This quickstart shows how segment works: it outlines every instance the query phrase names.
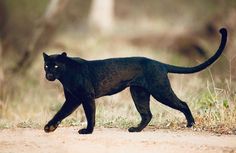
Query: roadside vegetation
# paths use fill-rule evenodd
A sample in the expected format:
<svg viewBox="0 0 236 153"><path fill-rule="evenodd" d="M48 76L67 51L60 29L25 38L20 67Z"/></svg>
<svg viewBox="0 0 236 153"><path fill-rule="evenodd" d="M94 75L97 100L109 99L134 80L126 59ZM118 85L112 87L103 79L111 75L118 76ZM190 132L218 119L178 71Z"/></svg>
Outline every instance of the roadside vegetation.
<svg viewBox="0 0 236 153"><path fill-rule="evenodd" d="M210 71L218 66L218 61L213 67L202 72L189 75L170 74L170 80L175 93L183 100L187 102L191 109L196 121L196 126L191 130L198 131L208 131L216 133L236 134L236 103L235 82L229 74L227 78L221 78ZM44 77L43 62L43 58L40 56L24 78L19 78L16 76L11 76L14 82L8 82L7 86L3 89L5 102L0 106L1 112L0 128L10 128L14 127L27 128L43 128L44 124L57 112L64 100L63 92L59 82L48 82ZM116 127L125 129L138 123L140 118L133 103L128 88L122 92L113 96L101 98L97 100L96 126L101 127L112 128ZM101 52L98 58L120 55L123 56L141 55L145 51L144 56L173 64L177 63L182 60L181 65L189 65L189 60L176 54L172 55L167 52L161 52L155 51L149 48L138 48L124 44L122 49L119 45L113 45L114 49L114 53L109 52L110 48L109 41L98 37L95 44L101 47L94 47L93 49L94 44L88 44L83 48L87 51L88 47L90 51L83 54L84 58L94 59L90 54L95 55ZM151 101L151 109L153 114L153 118L147 129L171 129L176 130L181 129L185 129L185 118L181 113L161 104L152 98ZM62 122L61 126L85 126L86 122L83 110L80 107L69 117ZM227 66L221 73L229 73ZM78 53L71 51L70 55L75 55ZM90 40L81 40L82 43ZM52 49L54 53L58 49Z"/></svg>
<svg viewBox="0 0 236 153"><path fill-rule="evenodd" d="M79 56L88 60L132 56L143 56L173 65L190 66L197 65L213 54L218 47L220 38L218 29L225 26L230 34L225 52L213 66L199 73L187 75L169 74L171 84L177 96L188 104L196 121L196 125L189 130L198 131L208 131L221 134L236 134L236 29L236 2L232 0L225 1L219 0L195 0L191 1L185 0L167 0L163 1L157 0L144 1L140 0L132 0L128 1L122 0L109 0L115 2L106 5L104 14L95 7L106 4L106 0L94 0L90 1L76 0L38 0L34 1L23 0L19 1L0 1L0 129L11 128L37 128L42 129L44 125L60 108L64 100L62 88L58 81L48 82L44 76L42 51L49 54L67 52L68 56ZM97 99L96 126L101 127L126 129L139 123L140 117L135 108L128 89L116 95ZM168 129L177 130L185 130L186 121L183 114L159 103L151 97L151 107L153 118L146 130ZM86 120L81 106L70 116L64 120L60 126L85 126ZM99 16L95 15L100 12Z"/></svg>

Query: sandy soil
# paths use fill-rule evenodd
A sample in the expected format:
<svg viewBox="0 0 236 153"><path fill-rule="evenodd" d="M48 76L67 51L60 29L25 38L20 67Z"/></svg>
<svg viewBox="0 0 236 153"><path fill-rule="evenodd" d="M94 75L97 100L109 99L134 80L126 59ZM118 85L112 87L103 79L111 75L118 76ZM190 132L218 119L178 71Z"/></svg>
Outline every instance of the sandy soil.
<svg viewBox="0 0 236 153"><path fill-rule="evenodd" d="M0 153L160 153L178 153L182 152L199 153L236 153L236 135L217 135L203 132L201 133L190 131L181 131L175 132L167 130L160 130L152 131L148 130L140 133L130 133L126 131L118 129L96 129L92 135L79 135L76 127L72 127L68 128L58 128L54 133L46 134L43 130L35 129L10 129L0 130Z"/></svg>

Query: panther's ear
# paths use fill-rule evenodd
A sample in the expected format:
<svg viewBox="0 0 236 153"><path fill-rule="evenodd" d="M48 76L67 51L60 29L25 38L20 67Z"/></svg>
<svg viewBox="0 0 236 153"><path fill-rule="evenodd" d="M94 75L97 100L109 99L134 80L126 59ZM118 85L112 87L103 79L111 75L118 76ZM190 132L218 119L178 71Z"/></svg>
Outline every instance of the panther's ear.
<svg viewBox="0 0 236 153"><path fill-rule="evenodd" d="M43 51L43 56L45 61L48 60L49 56L50 55L48 55L44 52Z"/></svg>
<svg viewBox="0 0 236 153"><path fill-rule="evenodd" d="M65 57L67 56L67 53L65 52L64 51L61 55Z"/></svg>
<svg viewBox="0 0 236 153"><path fill-rule="evenodd" d="M57 60L62 62L65 61L66 57L67 59L67 54L68 53L64 52L62 53L58 56Z"/></svg>

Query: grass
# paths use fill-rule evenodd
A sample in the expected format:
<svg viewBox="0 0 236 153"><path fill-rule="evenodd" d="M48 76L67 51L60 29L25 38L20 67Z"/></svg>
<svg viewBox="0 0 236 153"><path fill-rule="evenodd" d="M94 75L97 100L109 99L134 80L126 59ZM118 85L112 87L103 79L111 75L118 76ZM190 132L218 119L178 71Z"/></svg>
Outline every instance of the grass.
<svg viewBox="0 0 236 153"><path fill-rule="evenodd" d="M236 121L235 93L232 93L224 88L219 88L213 87L213 84L207 80L205 84L201 84L204 81L196 76L193 80L195 80L194 85L189 81L181 83L182 85L176 86L180 79L176 78L171 81L175 90L182 89L176 93L188 103L196 120L196 125L195 130L203 130L212 131L218 133L235 133ZM36 84L34 89L31 84L24 87L30 90L23 90L15 95L15 98L11 97L9 99L6 103L9 104L1 111L0 128L10 128L14 127L27 128L42 128L45 123L53 116L60 107L64 99L63 94L59 86L58 88L57 83L49 84L43 81L43 85ZM116 95L98 99L97 101L96 126L110 128L114 127L127 129L129 127L138 124L140 118L130 97L128 89ZM177 111L171 109L157 102L152 97L151 102L151 109L153 114L153 118L150 124L149 128L154 128L158 129L161 128L176 129L183 128L186 123L183 115ZM86 122L84 115L83 110L80 108L69 117L62 122L62 126L85 126ZM198 89L190 87L199 84L201 85ZM188 76L184 76L184 81ZM181 89L183 84L185 88Z"/></svg>
<svg viewBox="0 0 236 153"><path fill-rule="evenodd" d="M173 89L180 98L188 103L196 120L196 125L193 129L199 131L204 130L219 133L236 134L236 92L234 86L236 83L231 77L224 79L219 79L209 70L197 74L185 75L180 75L170 74L170 78ZM3 103L0 108L0 129L17 127L24 128L43 128L44 125L59 109L64 100L63 92L59 82L50 83L44 79L44 75L42 57L39 57L27 75L23 77L10 76L10 80L14 80L14 82L8 82L3 89L4 96ZM77 55L81 54L85 58L91 59L121 56L141 55L149 57L168 63L176 59L173 55L163 52L154 51L148 48L136 48L124 43L119 43L115 44L108 40L103 38L96 38L88 37L79 41L82 45L78 48L73 41L74 39L64 41L64 37L58 38L65 42L65 45L74 48L69 50L78 50L81 52L71 52L68 54ZM128 88L121 93L111 96L97 99L96 126L112 128L112 127L123 128L127 128L138 124L140 120L139 114L137 112L133 103ZM153 114L153 118L148 128L155 129L163 128L174 129L181 129L185 127L186 122L184 116L179 112L165 106L157 102L151 97L151 109ZM86 120L81 107L62 122L61 126L86 126ZM182 65L188 62L185 60ZM139 52L141 50L146 52ZM183 57L177 57L181 59Z"/></svg>

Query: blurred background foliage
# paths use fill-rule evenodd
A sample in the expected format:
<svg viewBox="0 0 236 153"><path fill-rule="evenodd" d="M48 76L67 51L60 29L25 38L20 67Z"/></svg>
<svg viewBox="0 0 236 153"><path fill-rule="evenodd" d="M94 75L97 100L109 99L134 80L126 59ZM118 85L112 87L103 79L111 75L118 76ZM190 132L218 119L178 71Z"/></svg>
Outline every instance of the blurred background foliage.
<svg viewBox="0 0 236 153"><path fill-rule="evenodd" d="M197 113L199 122L209 123L208 119L214 116L212 124L217 125L221 123L232 123L235 128L235 98L236 62L235 58L236 54L236 0L174 0L150 0L146 1L140 0L36 0L0 0L0 122L12 122L16 123L33 120L37 123L44 123L58 110L63 99L63 93L58 83L50 84L44 78L42 52L53 53L60 53L65 50L70 56L79 56L88 60L127 56L144 56L171 64L189 66L198 64L205 60L213 54L219 45L220 37L218 31L221 27L226 27L229 32L229 40L223 56L209 69L201 73L190 75L170 75L173 88L180 97L188 102L196 115ZM130 111L130 104L119 103L119 101L131 101L127 92L123 92L120 97L116 95L102 100L98 115L99 120L109 126L111 121L124 121L120 118L125 110L127 115L134 114L136 110ZM158 119L153 121L161 122L166 113L172 111L164 109L158 105L155 112ZM110 116L110 121L103 120L109 111L115 111L118 116ZM163 120L170 120L174 117L167 116ZM81 109L77 113L76 117L81 116ZM227 114L233 116L226 119ZM109 108L103 109L106 104ZM119 108L113 109L112 105Z"/></svg>

